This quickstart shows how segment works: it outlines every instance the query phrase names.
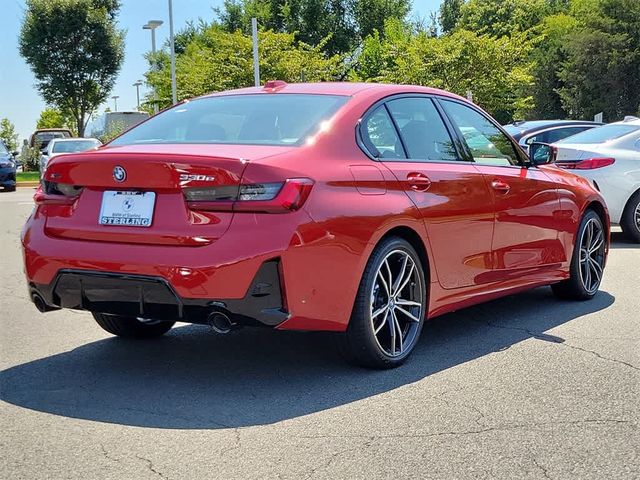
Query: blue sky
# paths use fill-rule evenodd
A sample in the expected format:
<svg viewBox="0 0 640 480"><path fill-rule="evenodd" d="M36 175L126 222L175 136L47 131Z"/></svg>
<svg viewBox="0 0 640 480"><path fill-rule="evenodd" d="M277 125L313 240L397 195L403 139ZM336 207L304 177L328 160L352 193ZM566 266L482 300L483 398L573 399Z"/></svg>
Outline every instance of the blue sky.
<svg viewBox="0 0 640 480"><path fill-rule="evenodd" d="M35 80L29 68L18 52L18 35L25 9L23 0L1 0L2 10L0 17L0 118L8 117L16 126L16 130L23 139L33 131L38 117L45 105L34 86ZM147 66L143 56L151 47L150 32L141 28L149 19L164 20L164 25L157 29L157 45L161 46L168 36L168 13L167 0L122 0L122 6L119 18L119 26L127 31L125 60L112 95L119 95L118 110L127 110L136 108L136 93L133 83L142 78ZM213 8L221 5L223 0L173 0L174 18L174 29L179 30L190 20L201 18L208 20L214 17ZM412 15L423 18L438 8L441 0L414 0L414 9ZM141 98L146 92L144 85L141 89ZM113 101L109 100L109 105L113 110Z"/></svg>

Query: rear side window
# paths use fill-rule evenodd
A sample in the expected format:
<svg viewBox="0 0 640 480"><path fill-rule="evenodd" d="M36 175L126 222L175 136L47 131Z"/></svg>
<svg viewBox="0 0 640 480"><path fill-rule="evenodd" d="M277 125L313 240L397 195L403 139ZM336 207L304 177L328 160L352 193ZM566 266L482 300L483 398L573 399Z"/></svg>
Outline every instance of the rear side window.
<svg viewBox="0 0 640 480"><path fill-rule="evenodd" d="M406 157L402 145L392 121L384 105L379 107L370 115L366 119L362 131L363 140L368 150L376 157L382 159L405 159Z"/></svg>
<svg viewBox="0 0 640 480"><path fill-rule="evenodd" d="M389 101L387 105L397 125L407 150L408 158L416 160L447 161L455 161L459 159L451 137L448 132L441 117L431 99L408 97Z"/></svg>
<svg viewBox="0 0 640 480"><path fill-rule="evenodd" d="M460 103L446 100L440 100L447 114L456 125L462 134L475 162L479 164L501 166L519 165L519 158L509 138L488 119L473 109Z"/></svg>
<svg viewBox="0 0 640 480"><path fill-rule="evenodd" d="M252 95L232 95L202 98L186 102L164 112L133 128L113 141L111 145L178 143L237 144L242 145L299 145L321 128L323 122L329 120L338 109L349 99L345 96L301 94L254 94Z"/></svg>

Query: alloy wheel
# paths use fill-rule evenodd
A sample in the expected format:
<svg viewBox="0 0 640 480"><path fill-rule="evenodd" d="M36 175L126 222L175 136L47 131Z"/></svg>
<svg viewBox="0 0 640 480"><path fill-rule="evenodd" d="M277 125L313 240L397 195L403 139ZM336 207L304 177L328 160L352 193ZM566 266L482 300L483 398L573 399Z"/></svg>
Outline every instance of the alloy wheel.
<svg viewBox="0 0 640 480"><path fill-rule="evenodd" d="M635 224L638 231L640 232L640 202L636 205L635 212Z"/></svg>
<svg viewBox="0 0 640 480"><path fill-rule="evenodd" d="M411 350L416 340L424 314L425 296L420 274L414 260L405 250L394 250L387 254L377 271L371 292L370 309L370 320L376 342L386 355L393 357L398 357Z"/></svg>
<svg viewBox="0 0 640 480"><path fill-rule="evenodd" d="M590 294L595 293L598 289L602 279L604 261L605 247L604 231L600 222L594 218L590 218L583 229L580 241L579 261L580 265L580 276L584 289Z"/></svg>

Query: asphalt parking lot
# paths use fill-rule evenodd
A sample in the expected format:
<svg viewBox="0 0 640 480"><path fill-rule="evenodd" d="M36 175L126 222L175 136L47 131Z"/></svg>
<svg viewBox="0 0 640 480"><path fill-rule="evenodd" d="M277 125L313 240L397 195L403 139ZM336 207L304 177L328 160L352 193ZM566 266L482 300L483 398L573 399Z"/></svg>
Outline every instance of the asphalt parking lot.
<svg viewBox="0 0 640 480"><path fill-rule="evenodd" d="M414 355L406 365L393 371L368 371L348 366L338 357L329 335L289 333L247 329L227 336L216 336L205 327L181 325L157 341L139 342L116 339L101 331L88 314L66 311L39 314L27 298L18 235L32 207L30 188L0 196L0 479L54 479L321 478L451 478L640 479L640 247L626 243L619 232L614 232L612 248L601 291L593 301L581 303L557 301L546 287L454 313L428 323Z"/></svg>

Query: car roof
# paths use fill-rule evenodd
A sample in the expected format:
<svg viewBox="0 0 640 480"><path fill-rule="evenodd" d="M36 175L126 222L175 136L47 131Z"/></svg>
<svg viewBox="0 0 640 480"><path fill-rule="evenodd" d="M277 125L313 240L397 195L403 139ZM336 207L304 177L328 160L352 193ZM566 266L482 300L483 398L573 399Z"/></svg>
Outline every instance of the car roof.
<svg viewBox="0 0 640 480"><path fill-rule="evenodd" d="M201 97L208 97L234 95L263 94L283 93L288 94L312 94L333 95L354 96L362 94L377 94L382 97L384 96L402 93L417 93L434 94L462 99L463 98L449 92L429 87L410 85L348 82L328 82L306 83L289 83L278 81L271 81L260 87L251 87L208 94Z"/></svg>
<svg viewBox="0 0 640 480"><path fill-rule="evenodd" d="M580 125L584 124L598 126L604 123L599 122L584 120L531 120L533 121L529 121L513 122L504 126L514 127L518 128L522 130L530 130L549 127L551 126L574 125Z"/></svg>

